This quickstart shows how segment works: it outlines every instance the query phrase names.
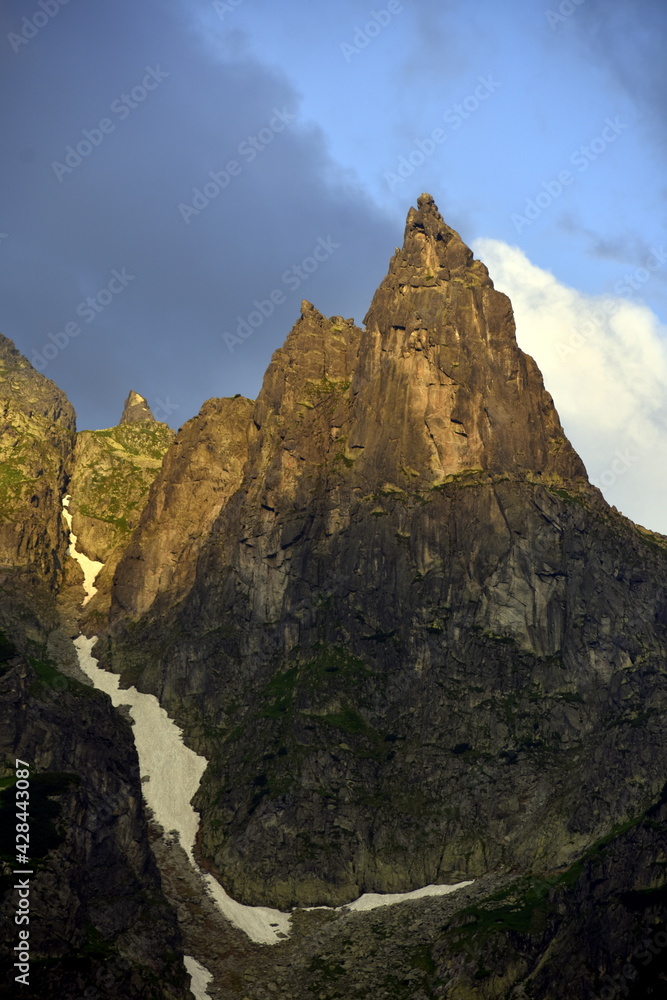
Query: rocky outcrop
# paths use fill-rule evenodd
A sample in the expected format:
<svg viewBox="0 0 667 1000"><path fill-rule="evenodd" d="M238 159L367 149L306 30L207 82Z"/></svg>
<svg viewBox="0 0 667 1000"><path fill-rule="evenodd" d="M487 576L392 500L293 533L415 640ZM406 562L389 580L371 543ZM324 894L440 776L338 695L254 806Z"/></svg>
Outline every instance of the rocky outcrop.
<svg viewBox="0 0 667 1000"><path fill-rule="evenodd" d="M137 758L130 725L114 710L106 696L62 673L42 652L26 658L4 635L0 637L0 695L4 707L0 724L2 867L0 910L4 929L0 951L0 993L38 999L86 996L120 998L185 1000L189 995L177 922L165 899L148 839ZM29 909L30 985L16 985L14 962L19 927L13 922L19 899L11 869L23 867L15 861L15 758L29 764L29 866Z"/></svg>
<svg viewBox="0 0 667 1000"><path fill-rule="evenodd" d="M138 422L151 421L155 419L145 398L131 389L125 402L120 421L120 425Z"/></svg>
<svg viewBox="0 0 667 1000"><path fill-rule="evenodd" d="M260 956L243 966L236 956L234 965L244 971L241 983L231 982L224 996L254 1000L305 1000L315 995L321 1000L367 995L404 1000L603 1000L662 998L667 982L667 901L664 868L666 810L663 797L624 829L592 845L581 859L569 867L520 875L509 872L482 879L448 896L416 900L364 912L296 912L297 936L276 950L273 968L264 966Z"/></svg>
<svg viewBox="0 0 667 1000"><path fill-rule="evenodd" d="M76 442L73 470L68 490L72 497L70 508L73 518L73 530L79 540L79 547L92 559L106 563L114 551L126 547L139 520L151 485L160 470L163 457L174 437L173 431L166 425L152 420L127 423L105 430L79 432Z"/></svg>
<svg viewBox="0 0 667 1000"><path fill-rule="evenodd" d="M446 923L432 952L435 977L441 988L434 993L460 1000L481 996L491 1000L528 997L532 1000L610 1000L621 996L639 1000L663 996L667 979L666 933L667 891L662 860L667 847L666 830L667 811L664 790L657 801L643 814L595 844L572 866L555 871L536 871L511 882L487 898L464 907Z"/></svg>
<svg viewBox="0 0 667 1000"><path fill-rule="evenodd" d="M167 425L151 419L134 419L107 430L83 431L77 434L72 473L68 488L73 532L77 538L78 549L91 559L105 563L96 581L97 592L87 609L87 620L95 630L106 619L114 571L138 524L152 484L159 472L164 455L174 438L174 433Z"/></svg>
<svg viewBox="0 0 667 1000"><path fill-rule="evenodd" d="M30 365L6 338L0 338L0 628L0 694L4 708L0 725L0 804L2 833L0 903L4 930L0 952L2 994L34 998L87 996L185 998L189 996L177 923L164 896L150 846L131 726L113 710L108 699L76 680L71 640L82 573L68 554L68 531L62 515L62 500L73 485L81 490L85 515L79 504L77 529L110 560L127 538L173 433L163 425L145 421L109 431L75 434L75 414L63 392ZM30 762L30 942L31 964L30 986L19 985L14 981L18 926L13 922L18 900L12 868L18 866L14 849L16 822L14 767L16 758Z"/></svg>
<svg viewBox="0 0 667 1000"><path fill-rule="evenodd" d="M564 433L535 363L517 347L510 304L426 195L408 217L405 239L371 305L363 331L341 317L324 318L308 302L284 346L274 354L251 417L248 459L239 488L229 496L187 576L189 592L178 589L170 608L167 589L157 611L128 597L120 575L105 659L134 683L157 693L210 763L195 804L202 815L200 851L232 894L246 902L275 905L343 903L366 891L403 891L433 882L451 882L504 866L568 864L609 829L646 809L667 780L666 697L661 665L667 651L667 539L643 532L604 503Z"/></svg>
<svg viewBox="0 0 667 1000"><path fill-rule="evenodd" d="M511 303L505 295L495 290L484 265L475 259L458 234L443 222L430 196L424 194L408 216L403 248L392 257L388 274L373 298L359 345L359 361L351 387L352 401L348 447L355 458L355 473L370 483L388 482L400 487L430 485L475 468L493 474L586 480L585 468L565 437L552 402L533 359L523 353L517 345Z"/></svg>
<svg viewBox="0 0 667 1000"><path fill-rule="evenodd" d="M30 364L15 348L11 340L0 335L0 581L10 593L21 587L56 589L61 583L67 547L67 536L62 524L61 503L71 465L75 428L75 413L64 393Z"/></svg>
<svg viewBox="0 0 667 1000"><path fill-rule="evenodd" d="M184 425L167 451L159 473L151 488L137 528L128 547L124 551L114 580L114 598L119 611L133 619L147 612L158 614L173 607L192 587L198 555L222 506L239 487L248 451L247 437L252 409L252 402L240 396L230 399L213 399L204 404L199 414Z"/></svg>

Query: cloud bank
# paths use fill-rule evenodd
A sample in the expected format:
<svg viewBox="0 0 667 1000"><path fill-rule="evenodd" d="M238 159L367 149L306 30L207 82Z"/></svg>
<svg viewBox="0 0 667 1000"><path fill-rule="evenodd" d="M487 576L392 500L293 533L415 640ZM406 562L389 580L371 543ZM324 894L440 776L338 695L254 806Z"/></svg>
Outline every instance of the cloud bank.
<svg viewBox="0 0 667 1000"><path fill-rule="evenodd" d="M640 299L642 283L650 281L653 273L666 264L658 247L644 268L637 269L634 285L619 282L617 297L587 296L559 282L552 274L534 265L520 249L498 240L480 238L473 243L475 254L486 263L497 288L510 296L515 314L518 344L537 361L568 435L586 465L591 481L600 488L608 501L637 523L667 534L667 329Z"/></svg>

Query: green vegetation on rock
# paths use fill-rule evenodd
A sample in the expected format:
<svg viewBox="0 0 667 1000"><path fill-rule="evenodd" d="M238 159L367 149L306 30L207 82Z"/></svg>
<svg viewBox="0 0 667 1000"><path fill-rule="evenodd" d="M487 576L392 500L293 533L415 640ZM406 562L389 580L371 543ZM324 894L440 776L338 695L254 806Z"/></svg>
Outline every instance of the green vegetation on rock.
<svg viewBox="0 0 667 1000"><path fill-rule="evenodd" d="M120 425L111 429L80 432L77 437L74 471L69 487L72 498L70 508L74 515L74 530L80 540L80 549L105 562L113 550L120 545L126 545L132 532L137 525L151 485L160 470L163 457L173 438L173 432L167 425L146 420Z"/></svg>

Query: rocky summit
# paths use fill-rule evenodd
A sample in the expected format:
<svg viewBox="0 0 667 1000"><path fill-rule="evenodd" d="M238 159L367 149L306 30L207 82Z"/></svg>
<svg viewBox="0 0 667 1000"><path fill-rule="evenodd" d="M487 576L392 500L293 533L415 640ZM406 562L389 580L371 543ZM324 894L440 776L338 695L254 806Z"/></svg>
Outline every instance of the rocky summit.
<svg viewBox="0 0 667 1000"><path fill-rule="evenodd" d="M361 327L341 316L325 317L306 301L284 345L274 353L257 399L212 399L175 435L152 419L144 399L131 392L118 428L74 435L62 400L38 411L51 430L50 497L69 492L82 553L107 563L90 606L74 615L69 597L79 580L48 577L55 598L43 639L57 661L62 644L51 638L63 621L99 636L94 655L126 685L155 696L183 731L184 742L208 762L193 803L200 817L193 856L239 903L293 912L290 934L268 950L229 925L176 866L165 838L154 840L165 892L177 914L185 948L213 973L209 997L335 1000L368 992L384 1000L662 997L667 979L667 883L665 878L667 775L667 538L634 524L605 502L568 440L536 364L517 345L511 304L456 232L444 222L431 196L422 194ZM472 883L446 896L417 898L373 911L341 909L365 893L398 893L459 882ZM95 925L123 964L137 913L125 901L121 938L100 917ZM33 527L34 544L8 548L5 563L51 568ZM16 492L15 523L34 524L27 487ZM42 700L34 712L46 732L62 723ZM172 955L180 953L157 889L155 899ZM139 886L133 851L123 884ZM14 371L28 363L6 351ZM132 822L139 831L143 813L133 806Z"/></svg>
<svg viewBox="0 0 667 1000"><path fill-rule="evenodd" d="M120 421L120 425L147 420L154 421L154 417L145 398L133 390L131 390L125 402Z"/></svg>

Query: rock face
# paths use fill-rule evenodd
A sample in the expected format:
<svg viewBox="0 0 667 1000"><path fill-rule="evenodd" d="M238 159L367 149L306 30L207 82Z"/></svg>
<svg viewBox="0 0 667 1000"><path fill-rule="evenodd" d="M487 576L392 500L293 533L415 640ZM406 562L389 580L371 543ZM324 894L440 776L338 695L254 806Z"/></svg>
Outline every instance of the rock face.
<svg viewBox="0 0 667 1000"><path fill-rule="evenodd" d="M0 334L0 577L11 591L21 580L21 586L41 586L55 590L61 583L67 547L67 537L62 524L61 504L71 463L75 431L75 413L64 393L32 366L15 348L11 340Z"/></svg>
<svg viewBox="0 0 667 1000"><path fill-rule="evenodd" d="M146 399L135 391L131 390L125 402L120 421L120 425L138 422L149 421L154 421L154 418Z"/></svg>
<svg viewBox="0 0 667 1000"><path fill-rule="evenodd" d="M534 361L517 347L511 303L505 295L495 290L484 265L475 259L458 234L443 222L430 196L423 195L408 216L404 245L391 260L388 274L373 299L359 343L359 359L352 385L349 449L358 454L354 471L374 484L381 478L400 486L432 485L450 476L475 469L489 473L586 480L585 470L563 433L557 415Z"/></svg>
<svg viewBox="0 0 667 1000"><path fill-rule="evenodd" d="M363 330L341 317L325 318L307 303L284 346L274 354L247 428L240 418L238 441L224 438L214 466L225 469L248 441L248 459L236 490L230 477L222 508L209 531L210 505L195 519L196 546L164 545L178 554L179 572L163 574L159 538L146 523L117 575L105 661L135 684L158 695L198 750L211 760L195 805L202 814L200 852L232 895L246 902L274 905L344 903L367 891L402 891L511 866L568 864L596 839L648 807L667 780L666 689L662 673L667 647L667 539L641 530L606 505L564 434L536 365L516 344L511 305L426 195L408 217L405 239L371 305ZM150 500L169 523L167 490L158 485ZM151 553L142 581L141 552Z"/></svg>
<svg viewBox="0 0 667 1000"><path fill-rule="evenodd" d="M25 657L0 633L0 695L4 707L0 724L2 867L0 903L3 931L0 948L0 991L3 996L23 996L30 1000L86 996L117 998L186 1000L189 995L177 922L165 899L149 844L136 754L129 724L113 709L107 697L64 675L42 655ZM29 896L30 985L16 986L14 962L19 927L13 923L18 900L11 868L15 868L15 762L17 757L29 764L30 859Z"/></svg>
<svg viewBox="0 0 667 1000"><path fill-rule="evenodd" d="M247 431L253 404L242 396L231 399L213 399L204 404L200 413L185 424L167 451L159 473L152 486L138 526L116 572L114 596L123 613L134 618L148 611L157 614L176 603L191 589L198 555L223 504L240 485L244 463L247 458Z"/></svg>
<svg viewBox="0 0 667 1000"><path fill-rule="evenodd" d="M72 606L80 602L80 570L67 555L68 535L62 514L62 499L73 486L80 488L85 514L79 505L77 528L92 547L113 558L113 547L124 544L173 433L151 419L111 431L83 433L76 442L74 410L63 393L25 360L8 339L0 336L0 694L4 708L0 722L0 903L3 931L0 949L0 994L36 998L92 996L184 999L189 995L176 919L164 896L150 846L131 728L104 696L59 671L56 661L72 674L73 651L70 639L77 625L62 593L74 590ZM30 884L30 986L16 986L13 947L18 941L18 926L13 921L19 897L14 889L16 816L14 766L17 757L30 763L30 857L34 871Z"/></svg>
<svg viewBox="0 0 667 1000"><path fill-rule="evenodd" d="M78 549L90 558L105 564L96 581L97 592L86 611L86 623L95 630L107 619L111 585L116 567L139 521L151 485L160 470L164 454L175 436L170 427L151 418L125 423L107 430L85 431L77 433L72 473L68 488L72 498L69 509L73 516L72 526Z"/></svg>
<svg viewBox="0 0 667 1000"><path fill-rule="evenodd" d="M450 1000L610 1000L622 997L638 1000L663 997L667 980L666 932L667 906L663 869L667 812L663 796L624 830L593 845L584 857L568 868L518 877L515 872L482 879L445 897L417 900L365 912L329 913L316 912L319 924L304 927L303 914L296 911L301 930L301 945L285 949L275 960L275 971L257 975L245 974L242 989L228 991L228 996L256 1000L302 1000L314 996L326 1000L365 994L408 1000Z"/></svg>
<svg viewBox="0 0 667 1000"><path fill-rule="evenodd" d="M109 430L83 431L77 435L72 474L68 489L72 497L69 509L73 515L73 529L80 542L79 546L89 557L106 563L114 551L126 547L139 520L151 485L160 470L163 457L174 436L173 431L165 424L147 420L123 424Z"/></svg>

